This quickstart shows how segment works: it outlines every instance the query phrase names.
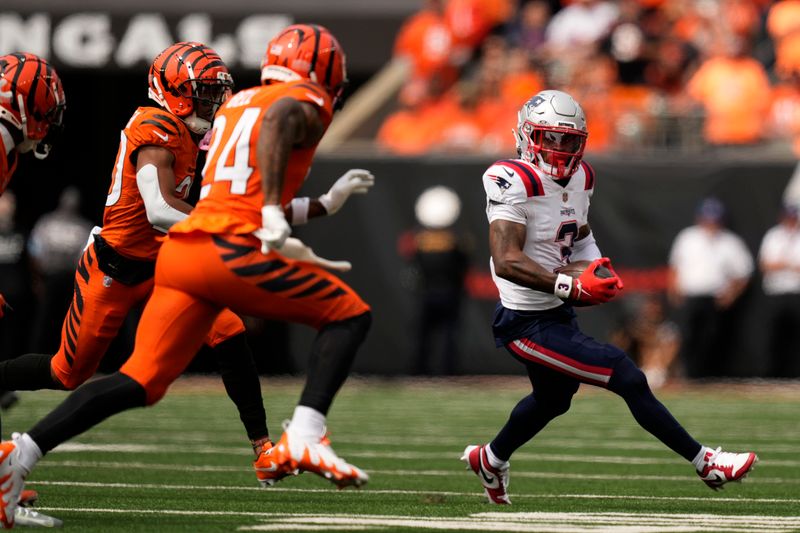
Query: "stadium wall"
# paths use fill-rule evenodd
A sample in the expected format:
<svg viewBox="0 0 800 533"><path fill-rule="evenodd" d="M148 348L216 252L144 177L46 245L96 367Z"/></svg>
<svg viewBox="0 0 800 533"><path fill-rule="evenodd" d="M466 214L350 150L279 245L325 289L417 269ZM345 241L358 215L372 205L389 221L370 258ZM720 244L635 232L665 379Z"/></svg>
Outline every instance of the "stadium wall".
<svg viewBox="0 0 800 533"><path fill-rule="evenodd" d="M496 299L488 281L488 252L485 198L479 177L492 159L430 158L412 160L384 158L326 158L315 163L304 192L313 196L324 192L329 183L350 167L369 168L376 176L377 184L367 197L355 197L337 216L299 228L297 234L324 257L352 260L355 269L343 277L373 306L375 317L373 329L355 365L357 372L393 375L405 373L412 369L415 332L415 293L407 285L409 265L398 251L398 239L415 225L413 208L416 197L428 186L443 184L456 190L464 203L456 228L473 236L475 245L468 291L472 294L465 304L460 332L460 373L508 373L522 370L509 356L494 347L490 325ZM781 196L794 168L793 162L716 159L706 157L676 161L669 157L644 160L607 159L591 160L598 177L589 220L604 254L611 257L627 284L623 299L608 305L579 311L579 321L588 332L604 339L638 292L664 292L665 267L672 240L682 228L692 223L696 203L707 195L716 195L728 206L728 226L742 236L755 257L764 232L776 222ZM757 274L739 303L739 325L734 352L729 354L727 373L733 376L758 376L763 372L765 360L765 301ZM296 368L303 368L312 332L299 328L291 331Z"/></svg>

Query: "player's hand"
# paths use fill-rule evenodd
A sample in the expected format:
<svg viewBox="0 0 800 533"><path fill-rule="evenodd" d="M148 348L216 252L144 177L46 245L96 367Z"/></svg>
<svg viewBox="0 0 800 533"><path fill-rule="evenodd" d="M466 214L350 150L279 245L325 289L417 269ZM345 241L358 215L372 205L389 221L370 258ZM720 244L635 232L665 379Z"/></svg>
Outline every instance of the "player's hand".
<svg viewBox="0 0 800 533"><path fill-rule="evenodd" d="M352 269L351 263L347 261L336 261L330 260L317 256L311 248L298 239L290 237L278 251L279 253L288 258L311 263L327 269L342 272L346 272Z"/></svg>
<svg viewBox="0 0 800 533"><path fill-rule="evenodd" d="M374 184L375 177L368 170L358 169L350 169L342 176L337 180L328 192L318 198L318 200L326 210L327 214L331 215L339 211L351 194L365 194Z"/></svg>
<svg viewBox="0 0 800 533"><path fill-rule="evenodd" d="M610 301L624 286L621 280L611 266L610 258L601 258L593 261L584 271L581 275L574 279L572 290L571 299L588 305L594 305L604 303ZM603 267L610 272L610 276L606 277L598 277L596 271L599 267Z"/></svg>
<svg viewBox="0 0 800 533"><path fill-rule="evenodd" d="M261 208L262 216L262 228L253 233L262 241L262 253L265 254L269 253L270 249L281 247L291 233L291 228L286 219L282 207L278 205L266 205Z"/></svg>

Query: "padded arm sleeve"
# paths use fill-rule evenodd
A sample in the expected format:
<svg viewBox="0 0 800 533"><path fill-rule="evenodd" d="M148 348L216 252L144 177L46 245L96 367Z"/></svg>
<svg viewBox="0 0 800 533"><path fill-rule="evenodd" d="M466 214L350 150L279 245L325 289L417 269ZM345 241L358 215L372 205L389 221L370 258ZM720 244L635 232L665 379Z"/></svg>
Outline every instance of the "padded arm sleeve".
<svg viewBox="0 0 800 533"><path fill-rule="evenodd" d="M159 185L157 168L151 164L146 164L137 173L137 185L141 196L145 205L148 221L152 224L154 228L165 233L174 224L186 218L188 215L172 207L166 202L161 193Z"/></svg>
<svg viewBox="0 0 800 533"><path fill-rule="evenodd" d="M583 260L592 261L602 257L601 253L592 232L590 232L587 236L582 239L575 242L573 246L570 261L579 261Z"/></svg>

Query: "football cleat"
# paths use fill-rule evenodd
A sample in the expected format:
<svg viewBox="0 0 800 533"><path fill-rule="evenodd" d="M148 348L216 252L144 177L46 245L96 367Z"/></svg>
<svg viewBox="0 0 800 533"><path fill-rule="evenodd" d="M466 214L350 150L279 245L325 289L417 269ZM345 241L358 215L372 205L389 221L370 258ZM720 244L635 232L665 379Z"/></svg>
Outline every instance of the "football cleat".
<svg viewBox="0 0 800 533"><path fill-rule="evenodd" d="M507 461L503 468L494 468L489 462L485 449L487 445L480 446L474 445L470 445L465 448L463 455L460 459L466 463L468 469L472 470L479 478L484 488L484 491L490 503L504 505L511 504L510 500L507 493L507 489L510 483L510 476L509 469L510 465Z"/></svg>
<svg viewBox="0 0 800 533"><path fill-rule="evenodd" d="M262 487L268 487L273 485L278 481L290 475L297 475L299 470L289 468L287 464L279 462L276 448L271 442L267 442L262 445L258 456L253 465L257 478Z"/></svg>
<svg viewBox="0 0 800 533"><path fill-rule="evenodd" d="M279 464L283 464L286 469L290 472L294 470L312 472L329 480L341 489L350 486L360 487L368 482L368 475L361 469L348 463L337 455L333 450L327 435L315 442L302 437L293 432L290 426L285 426L283 435L275 447L275 454Z"/></svg>
<svg viewBox="0 0 800 533"><path fill-rule="evenodd" d="M23 487L24 483L24 477L23 472L19 464L19 450L16 441L5 441L0 444L0 522L4 528L11 528L14 526L15 514Z"/></svg>
<svg viewBox="0 0 800 533"><path fill-rule="evenodd" d="M700 477L711 489L716 490L722 489L725 483L735 481L741 481L752 469L758 459L757 455L753 452L739 453L723 452L719 447L715 450L706 452L703 469L696 471Z"/></svg>
<svg viewBox="0 0 800 533"><path fill-rule="evenodd" d="M15 511L15 524L24 526L35 527L60 528L63 524L63 521L59 519L43 514L28 507L17 507Z"/></svg>

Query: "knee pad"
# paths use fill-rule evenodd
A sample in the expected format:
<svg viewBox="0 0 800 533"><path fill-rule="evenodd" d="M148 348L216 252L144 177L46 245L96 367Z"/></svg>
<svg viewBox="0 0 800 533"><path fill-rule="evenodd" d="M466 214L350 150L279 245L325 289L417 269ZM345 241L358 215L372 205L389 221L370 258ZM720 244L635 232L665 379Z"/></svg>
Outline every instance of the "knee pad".
<svg viewBox="0 0 800 533"><path fill-rule="evenodd" d="M359 342L365 338L371 326L372 320L372 311L366 311L366 312L356 316L326 324L320 328L320 333L322 333L327 329L343 329L349 331Z"/></svg>
<svg viewBox="0 0 800 533"><path fill-rule="evenodd" d="M533 395L537 403L537 406L542 409L546 409L554 418L565 413L570 409L572 396L571 394L559 395L543 395L541 394L537 395L534 391Z"/></svg>
<svg viewBox="0 0 800 533"><path fill-rule="evenodd" d="M615 365L612 376L608 384L608 389L623 396L626 393L649 388L645 374L640 370L630 358L626 356Z"/></svg>

